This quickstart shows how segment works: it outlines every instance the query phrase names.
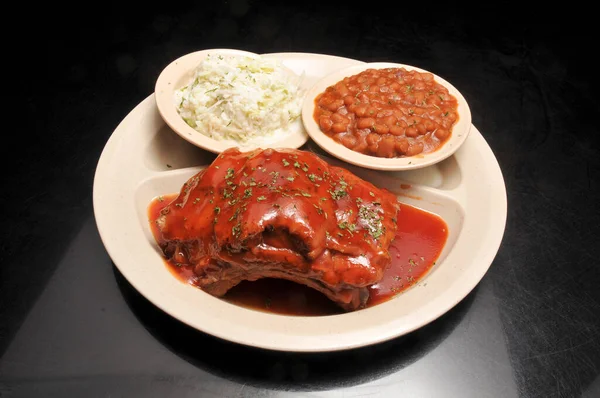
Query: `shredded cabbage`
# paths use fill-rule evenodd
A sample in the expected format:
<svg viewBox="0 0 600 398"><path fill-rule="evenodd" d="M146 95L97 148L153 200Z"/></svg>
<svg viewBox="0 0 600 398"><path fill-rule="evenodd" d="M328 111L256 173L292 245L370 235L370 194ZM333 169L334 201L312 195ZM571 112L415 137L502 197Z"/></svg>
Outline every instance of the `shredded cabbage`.
<svg viewBox="0 0 600 398"><path fill-rule="evenodd" d="M290 73L279 61L260 57L256 59L244 56L210 54L196 67L191 83L175 91L175 104L180 115L186 123L200 133L217 140L231 140L245 144L256 142L264 142L289 128L292 123L299 123L303 94L300 89L301 77Z"/></svg>

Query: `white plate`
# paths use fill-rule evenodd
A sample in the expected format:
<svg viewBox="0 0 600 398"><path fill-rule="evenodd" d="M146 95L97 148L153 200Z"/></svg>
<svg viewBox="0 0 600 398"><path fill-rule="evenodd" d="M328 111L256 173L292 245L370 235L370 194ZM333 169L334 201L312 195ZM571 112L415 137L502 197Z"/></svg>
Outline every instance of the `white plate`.
<svg viewBox="0 0 600 398"><path fill-rule="evenodd" d="M313 85L306 94L302 110L302 117L304 125L310 137L322 148L332 155L349 163L362 167L379 170L409 170L421 168L435 164L453 155L467 139L471 126L471 112L466 100L459 90L443 78L429 71L409 65L385 62L372 62L359 64L344 68L327 75ZM315 98L329 87L347 77L355 75L368 69L382 69L385 68L404 68L410 71L425 72L432 73L435 81L448 89L449 93L457 99L459 119L453 127L451 135L443 145L434 152L399 158L384 158L371 156L354 151L339 143L324 133L314 119Z"/></svg>
<svg viewBox="0 0 600 398"><path fill-rule="evenodd" d="M219 153L232 146L237 146L242 150L251 150L262 146L249 143L239 143L233 140L216 140L197 131L188 125L181 117L177 111L174 101L175 91L189 83L198 64L209 54L214 54L246 56L252 58L260 57L260 55L250 52L232 49L212 49L194 52L183 56L170 63L160 74L155 85L155 99L159 112L167 124L182 138L199 147L215 153ZM309 139L300 117L296 121L292 122L287 130L278 132L275 136L269 139L271 147L278 147L299 148ZM311 85L310 81L304 80L299 88L305 92Z"/></svg>
<svg viewBox="0 0 600 398"><path fill-rule="evenodd" d="M340 350L373 344L406 334L434 320L452 308L476 286L488 269L498 250L504 232L506 216L506 192L500 168L489 146L476 128L472 127L469 137L455 155L434 166L407 172L387 172L367 170L348 165L349 169L374 183L398 193L401 201L438 214L445 220L449 228L448 242L435 266L418 284L389 301L367 309L340 315L321 317L292 317L253 311L225 302L176 279L167 268L149 230L147 219L147 207L152 198L158 195L178 191L185 180L213 160L215 155L190 145L172 132L158 113L155 101L152 94L130 112L110 137L99 160L95 176L93 198L96 221L102 241L115 264L128 281L152 303L177 319L201 331L234 342L267 349L310 352ZM331 71L359 62L348 59L316 54L289 53L272 55L282 58L286 65L297 72L304 70L313 82ZM411 183L409 190L400 188L401 183Z"/></svg>

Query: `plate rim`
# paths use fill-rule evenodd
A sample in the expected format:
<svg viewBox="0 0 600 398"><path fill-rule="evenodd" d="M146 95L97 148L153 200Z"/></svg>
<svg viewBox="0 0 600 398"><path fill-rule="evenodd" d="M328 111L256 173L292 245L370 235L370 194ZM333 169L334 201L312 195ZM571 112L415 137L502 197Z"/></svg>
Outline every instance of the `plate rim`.
<svg viewBox="0 0 600 398"><path fill-rule="evenodd" d="M150 95L133 109L121 122L110 136L100 156L94 177L93 195L94 215L101 239L109 255L119 270L133 287L152 303L166 313L184 323L194 328L222 339L245 345L278 351L301 352L329 352L349 349L376 344L411 332L433 321L451 309L462 300L476 287L490 267L500 247L505 230L507 210L506 188L500 167L491 149L480 134L474 134L474 139L480 139L486 150L491 157L491 165L498 174L503 194L496 198L500 207L495 215L498 228L495 232L495 240L483 257L479 259L486 265L480 268L477 274L469 276L470 281L451 302L437 308L437 311L431 311L430 317L404 329L401 333L389 330L385 333L379 333L376 338L369 338L358 341L346 341L338 339L325 339L319 346L309 347L304 346L295 347L271 341L249 341L242 338L233 338L226 333L217 332L200 327L184 317L179 316L163 306L161 302L147 292L128 272L123 270L118 259L125 257L117 254L109 243L110 241L100 209L102 197L99 187L100 183L103 178L102 172L112 160L113 152L120 144L118 138L125 133L134 113L139 112L152 105L153 96ZM329 57L325 54L316 54L306 53L311 56L320 56ZM257 318L264 318L264 314L256 313ZM266 315L269 316L282 317L278 315ZM298 56L298 52L293 55Z"/></svg>

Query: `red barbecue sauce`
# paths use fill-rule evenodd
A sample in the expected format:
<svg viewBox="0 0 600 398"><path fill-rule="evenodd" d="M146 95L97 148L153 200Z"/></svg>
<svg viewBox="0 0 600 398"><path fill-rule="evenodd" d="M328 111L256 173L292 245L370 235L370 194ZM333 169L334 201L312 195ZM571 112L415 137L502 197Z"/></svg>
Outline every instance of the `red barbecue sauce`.
<svg viewBox="0 0 600 398"><path fill-rule="evenodd" d="M439 257L448 237L448 229L446 223L438 216L409 205L401 204L396 236L388 249L393 260L380 282L369 287L370 295L367 307L373 306L388 300L415 284L429 271ZM266 278L251 282L244 281L230 290L222 299L231 303L253 309L286 315L309 316L321 316L338 314L343 312L338 306L321 293L305 286L284 280ZM153 235L155 239L160 235L155 222L162 208L168 205L178 194L172 194L155 198L149 206L148 215ZM195 285L195 276L190 266L178 266L165 259L168 268L174 276L183 282Z"/></svg>

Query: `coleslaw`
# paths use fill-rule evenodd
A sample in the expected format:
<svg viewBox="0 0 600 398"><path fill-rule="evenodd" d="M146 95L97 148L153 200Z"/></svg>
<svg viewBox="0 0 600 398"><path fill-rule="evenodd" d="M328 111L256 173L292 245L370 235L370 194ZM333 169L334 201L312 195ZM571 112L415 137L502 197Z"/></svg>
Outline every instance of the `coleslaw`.
<svg viewBox="0 0 600 398"><path fill-rule="evenodd" d="M279 137L289 131L293 124L299 124L303 95L300 87L302 76L297 76L283 66L278 60L259 57L255 58L233 55L209 54L195 69L193 78L189 84L175 91L174 101L179 114L187 124L200 133L217 140L230 140L244 144L269 142L269 138Z"/></svg>

